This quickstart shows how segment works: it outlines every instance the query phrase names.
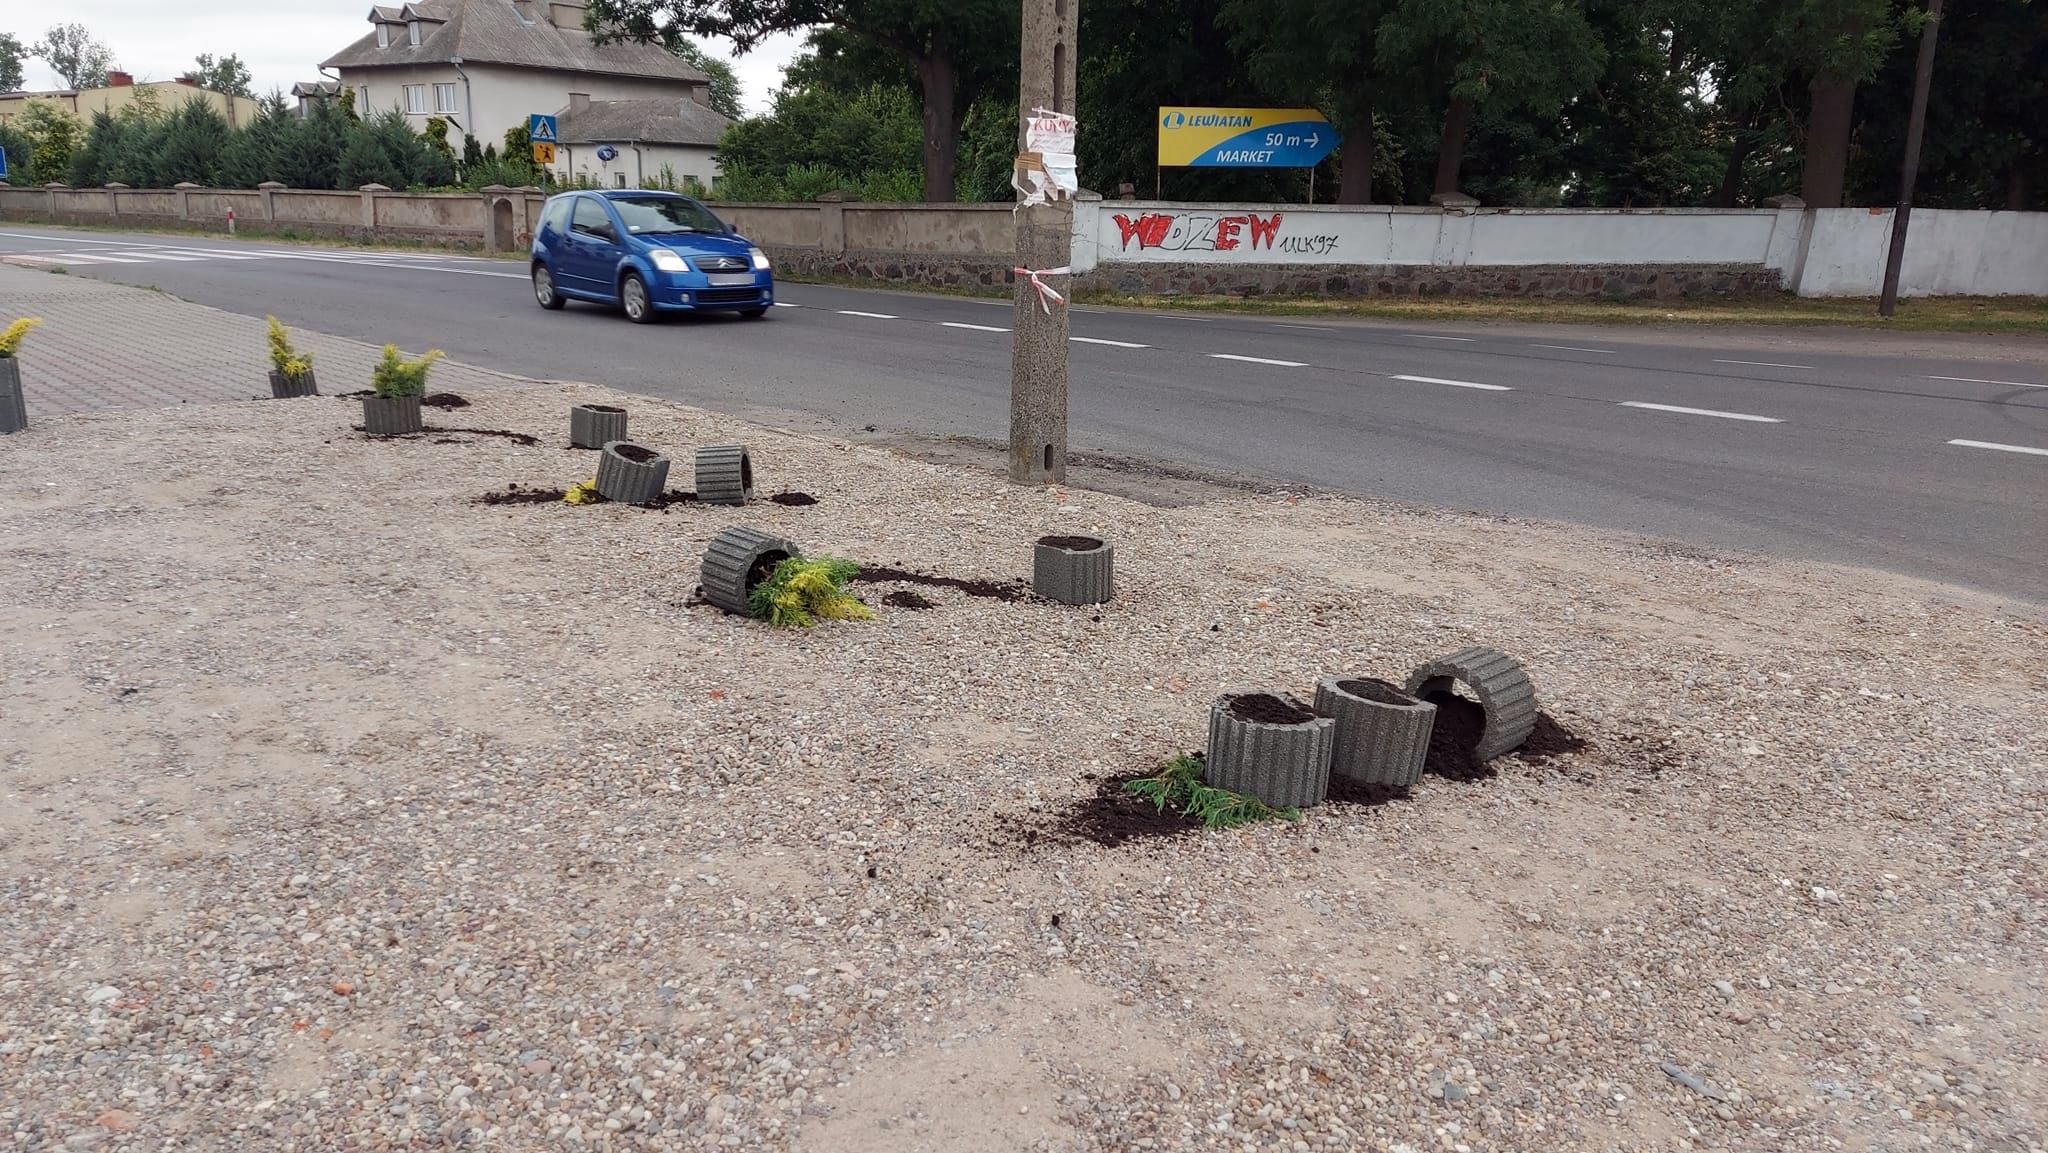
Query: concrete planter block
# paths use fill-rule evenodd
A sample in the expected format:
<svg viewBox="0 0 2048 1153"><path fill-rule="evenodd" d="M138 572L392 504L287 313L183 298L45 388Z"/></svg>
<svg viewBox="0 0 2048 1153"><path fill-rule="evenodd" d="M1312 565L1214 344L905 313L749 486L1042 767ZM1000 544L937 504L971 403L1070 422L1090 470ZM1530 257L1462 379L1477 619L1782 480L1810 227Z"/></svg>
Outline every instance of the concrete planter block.
<svg viewBox="0 0 2048 1153"><path fill-rule="evenodd" d="M1113 546L1097 538L1048 536L1038 540L1034 546L1033 589L1040 596L1068 605L1090 605L1108 602L1114 594L1113 568Z"/></svg>
<svg viewBox="0 0 2048 1153"><path fill-rule="evenodd" d="M273 398L287 398L319 395L315 375L310 371L295 377L285 375L271 370L269 377Z"/></svg>
<svg viewBox="0 0 2048 1153"><path fill-rule="evenodd" d="M629 441L611 441L603 445L596 480L597 491L607 500L631 504L650 504L664 493L671 461L665 456Z"/></svg>
<svg viewBox="0 0 2048 1153"><path fill-rule="evenodd" d="M1317 715L1289 694L1246 691L1225 694L1212 703L1205 780L1211 786L1252 796L1276 809L1318 804L1326 797L1337 722Z"/></svg>
<svg viewBox="0 0 2048 1153"><path fill-rule="evenodd" d="M420 396L388 397L363 397L365 432L373 436L397 436L420 433L423 429Z"/></svg>
<svg viewBox="0 0 2048 1153"><path fill-rule="evenodd" d="M749 597L753 587L773 574L774 568L784 559L801 557L801 551L794 543L750 527L741 526L724 530L715 537L705 553L700 566L700 582L705 600L730 614L749 616Z"/></svg>
<svg viewBox="0 0 2048 1153"><path fill-rule="evenodd" d="M1482 763L1518 748L1533 731L1538 711L1532 683L1518 661L1491 647L1474 646L1428 662L1418 667L1408 678L1406 692L1422 698L1434 693L1451 693L1460 681L1471 689L1485 713L1485 726L1473 756Z"/></svg>
<svg viewBox="0 0 2048 1153"><path fill-rule="evenodd" d="M749 451L745 445L701 447L695 455L695 482L698 499L701 503L723 505L742 505L753 497L754 475Z"/></svg>
<svg viewBox="0 0 2048 1153"><path fill-rule="evenodd" d="M575 405L570 409L570 439L573 447L587 449L599 449L610 442L627 440L627 413L625 409L607 405Z"/></svg>
<svg viewBox="0 0 2048 1153"><path fill-rule="evenodd" d="M0 436L25 430L29 426L20 374L18 357L0 357Z"/></svg>
<svg viewBox="0 0 2048 1153"><path fill-rule="evenodd" d="M1331 677L1318 681L1314 711L1333 718L1336 726L1331 773L1362 784L1399 788L1412 787L1422 776L1437 706L1410 696L1387 682L1370 679L1343 679Z"/></svg>

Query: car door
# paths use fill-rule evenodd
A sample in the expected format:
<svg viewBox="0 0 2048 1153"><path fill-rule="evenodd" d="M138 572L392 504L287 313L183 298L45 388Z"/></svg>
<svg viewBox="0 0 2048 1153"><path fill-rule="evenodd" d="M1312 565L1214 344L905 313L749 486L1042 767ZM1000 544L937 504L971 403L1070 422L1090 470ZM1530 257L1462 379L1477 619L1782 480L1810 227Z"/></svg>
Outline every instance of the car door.
<svg viewBox="0 0 2048 1153"><path fill-rule="evenodd" d="M593 196L579 196L573 205L569 234L564 247L568 258L558 263L558 272L565 278L567 286L576 291L609 299L613 294L612 273L618 265L619 249L615 227L606 208Z"/></svg>

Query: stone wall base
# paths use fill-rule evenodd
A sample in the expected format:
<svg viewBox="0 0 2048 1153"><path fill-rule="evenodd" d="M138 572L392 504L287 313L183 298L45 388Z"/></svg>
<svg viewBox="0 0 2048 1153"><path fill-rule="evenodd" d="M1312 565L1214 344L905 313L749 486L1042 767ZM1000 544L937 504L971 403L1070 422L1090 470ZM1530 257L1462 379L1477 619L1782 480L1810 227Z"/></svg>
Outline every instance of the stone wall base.
<svg viewBox="0 0 2048 1153"><path fill-rule="evenodd" d="M237 236L259 236L285 238L312 237L348 240L365 243L384 241L410 241L447 248L481 249L485 243L478 233L382 226L373 231L357 225L310 222L271 222L260 219L237 218ZM28 211L0 207L0 221L87 226L116 229L124 226L226 236L225 220L221 218L190 219L162 214L128 213L118 214Z"/></svg>
<svg viewBox="0 0 2048 1153"><path fill-rule="evenodd" d="M1224 265L1193 263L1146 263L1142 264L1104 264L1077 279L1076 289L1143 295L1458 296L1493 297L1661 299L1763 296L1785 291L1778 271L1755 265L1427 266L1384 266Z"/></svg>

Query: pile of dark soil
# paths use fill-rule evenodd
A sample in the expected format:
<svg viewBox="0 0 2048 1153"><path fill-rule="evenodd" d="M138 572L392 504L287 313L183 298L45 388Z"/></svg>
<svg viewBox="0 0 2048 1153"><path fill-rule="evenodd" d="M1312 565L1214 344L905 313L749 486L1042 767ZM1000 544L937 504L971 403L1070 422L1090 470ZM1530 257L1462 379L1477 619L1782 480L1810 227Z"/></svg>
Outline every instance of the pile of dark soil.
<svg viewBox="0 0 2048 1153"><path fill-rule="evenodd" d="M505 490L486 493L476 499L476 503L495 506L500 505L540 504L563 501L567 493L562 489L527 489L515 482L508 484Z"/></svg>
<svg viewBox="0 0 2048 1153"><path fill-rule="evenodd" d="M1154 802L1124 791L1125 784L1153 774L1141 773L1096 779L1092 774L1083 778L1098 780L1096 791L1056 814L1049 827L1023 830L1023 845L1028 848L1041 838L1056 844L1091 843L1113 848L1136 841L1184 836L1199 831L1201 826L1169 809L1160 809Z"/></svg>
<svg viewBox="0 0 2048 1153"><path fill-rule="evenodd" d="M454 435L489 436L504 438L524 447L530 447L539 444L538 438L528 434L507 430L460 427L446 428L423 424L422 432L442 437ZM459 441L449 441L446 443L464 443Z"/></svg>
<svg viewBox="0 0 2048 1153"><path fill-rule="evenodd" d="M804 507L818 504L817 498L803 492L785 492L772 495L768 499L774 503L787 507Z"/></svg>
<svg viewBox="0 0 2048 1153"><path fill-rule="evenodd" d="M673 489L651 501L639 504L633 507L665 511L672 506L699 502L696 492Z"/></svg>
<svg viewBox="0 0 2048 1153"><path fill-rule="evenodd" d="M887 593L882 599L882 604L889 607L920 611L927 610L937 607L934 602L914 592L906 590L898 590Z"/></svg>
<svg viewBox="0 0 2048 1153"><path fill-rule="evenodd" d="M1564 756L1581 753L1592 747L1590 742L1578 736L1564 727L1548 714L1539 712L1535 726L1530 736L1514 754L1525 761L1545 761Z"/></svg>
<svg viewBox="0 0 2048 1153"><path fill-rule="evenodd" d="M1413 703L1414 699L1406 694L1400 687L1386 681L1375 678L1339 681L1338 687L1351 695L1378 703L1394 705L1405 705Z"/></svg>
<svg viewBox="0 0 2048 1153"><path fill-rule="evenodd" d="M655 459L659 454L641 445L631 443L619 444L615 451L618 456L635 464L643 464Z"/></svg>
<svg viewBox="0 0 2048 1153"><path fill-rule="evenodd" d="M1271 694L1261 693L1250 693L1237 696L1232 699L1229 710L1236 719L1247 722L1284 725L1304 724L1317 718L1316 712Z"/></svg>
<svg viewBox="0 0 2048 1153"><path fill-rule="evenodd" d="M930 575L887 566L864 567L852 580L857 583L881 583L896 582L931 587L949 588L974 597L992 599L1013 603L1024 600L1029 594L1029 588L1019 581L998 581L983 579L968 579Z"/></svg>
<svg viewBox="0 0 2048 1153"><path fill-rule="evenodd" d="M1047 536L1038 539L1037 544L1075 552L1086 552L1101 548L1103 543L1100 539L1081 536Z"/></svg>
<svg viewBox="0 0 2048 1153"><path fill-rule="evenodd" d="M423 397L421 402L423 406L451 410L469 407L471 403L457 394L444 392L432 394Z"/></svg>
<svg viewBox="0 0 2048 1153"><path fill-rule="evenodd" d="M1425 773L1458 781L1470 782L1490 779L1497 776L1497 770L1476 757L1475 752L1484 730L1485 710L1479 703L1451 692L1425 693L1423 699L1438 706L1425 763Z"/></svg>

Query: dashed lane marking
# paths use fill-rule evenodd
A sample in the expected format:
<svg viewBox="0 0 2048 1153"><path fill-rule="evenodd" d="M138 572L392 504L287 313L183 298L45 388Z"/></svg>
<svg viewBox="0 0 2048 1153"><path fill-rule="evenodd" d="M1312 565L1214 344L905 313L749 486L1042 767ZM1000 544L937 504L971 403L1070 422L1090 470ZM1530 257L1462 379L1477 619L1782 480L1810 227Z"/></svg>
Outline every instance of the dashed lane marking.
<svg viewBox="0 0 2048 1153"><path fill-rule="evenodd" d="M1563 346L1547 344L1532 344L1531 347L1556 350L1607 355L1617 355L1618 351L1574 346Z"/></svg>
<svg viewBox="0 0 2048 1153"><path fill-rule="evenodd" d="M1432 384L1486 391L1513 391L1511 387L1484 383L1411 375L1393 375L1391 379L1411 382Z"/></svg>
<svg viewBox="0 0 2048 1153"><path fill-rule="evenodd" d="M939 322L940 326L958 329L996 333L1006 333L1011 331L1009 328L960 322Z"/></svg>
<svg viewBox="0 0 2048 1153"><path fill-rule="evenodd" d="M838 310L841 315L882 320L891 320L898 319L896 315L850 310Z"/></svg>
<svg viewBox="0 0 2048 1153"><path fill-rule="evenodd" d="M2005 444L1963 439L1952 439L1946 442L1950 445L2021 454L2048 456L2048 448Z"/></svg>
<svg viewBox="0 0 2048 1153"><path fill-rule="evenodd" d="M1070 341L1089 344L1129 349L1145 349L1151 347L1145 344L1101 338L1094 338L1079 336L1070 336Z"/></svg>
<svg viewBox="0 0 2048 1153"><path fill-rule="evenodd" d="M1686 415L1702 416L1758 423L1784 423L1781 419L1758 415L1653 403L1628 401L1630 402L1618 402L1620 406L1655 411Z"/></svg>
<svg viewBox="0 0 2048 1153"><path fill-rule="evenodd" d="M1941 381L1985 384L2011 387L2032 388L2048 388L2048 385L2023 382L1947 376L1928 376L1927 379Z"/></svg>
<svg viewBox="0 0 2048 1153"><path fill-rule="evenodd" d="M1716 359L1712 362L1718 364L1804 370L1814 370L1813 366L1768 362L1757 362L1744 360Z"/></svg>
<svg viewBox="0 0 2048 1153"><path fill-rule="evenodd" d="M1210 358L1280 367L1308 367L1307 363L1275 359L1229 354L1208 354Z"/></svg>
<svg viewBox="0 0 2048 1153"><path fill-rule="evenodd" d="M1452 336L1421 334L1401 334L1405 337L1409 338L1453 342L1462 342L1467 343L1476 342L1478 338L1469 338Z"/></svg>

